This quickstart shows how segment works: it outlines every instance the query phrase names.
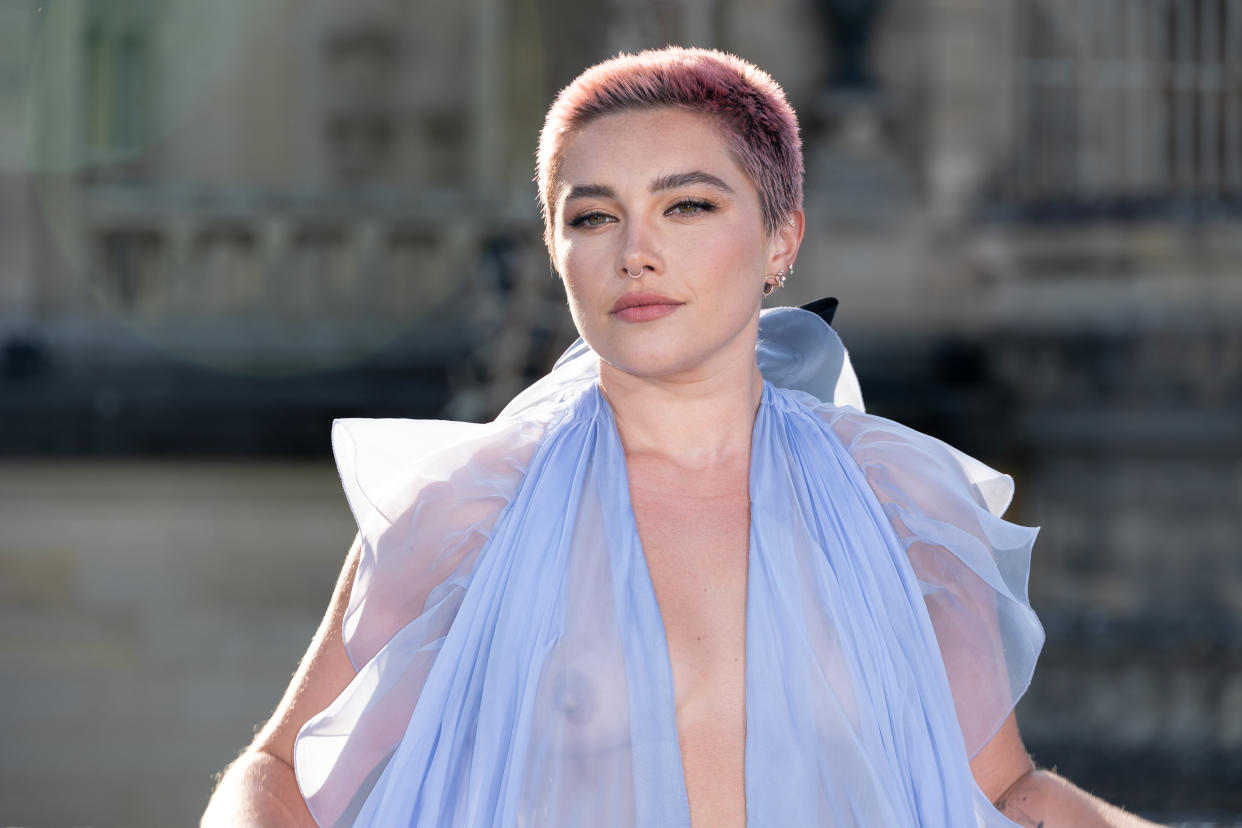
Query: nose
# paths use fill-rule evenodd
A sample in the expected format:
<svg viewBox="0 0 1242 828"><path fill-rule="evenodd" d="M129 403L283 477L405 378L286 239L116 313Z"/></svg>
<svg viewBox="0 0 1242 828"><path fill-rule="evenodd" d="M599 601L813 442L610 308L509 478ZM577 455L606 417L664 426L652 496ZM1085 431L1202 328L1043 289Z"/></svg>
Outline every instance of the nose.
<svg viewBox="0 0 1242 828"><path fill-rule="evenodd" d="M663 261L658 252L654 229L646 226L642 221L631 219L626 225L617 262L617 272L619 276L632 279L639 279L646 275L656 275L662 272Z"/></svg>

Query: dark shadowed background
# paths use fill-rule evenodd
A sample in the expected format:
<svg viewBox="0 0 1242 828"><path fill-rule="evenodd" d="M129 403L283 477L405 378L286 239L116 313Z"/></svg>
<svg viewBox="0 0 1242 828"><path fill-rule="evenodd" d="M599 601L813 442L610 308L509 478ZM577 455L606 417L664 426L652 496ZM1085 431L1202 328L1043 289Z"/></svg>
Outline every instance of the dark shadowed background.
<svg viewBox="0 0 1242 828"><path fill-rule="evenodd" d="M807 162L807 241L780 304L839 296L836 325L851 350L870 409L944 438L1016 477L1011 519L1042 527L1030 588L1049 640L1019 718L1035 757L1103 796L1159 820L1242 821L1242 560L1242 0L510 0L360 0L346 4L317 0L0 0L0 825L162 826L194 823L220 770L270 712L315 627L354 529L329 456L330 420L350 416L488 418L574 338L558 282L548 273L531 179L537 130L554 92L584 66L617 52L673 42L726 48L765 67L785 86L802 120Z"/></svg>

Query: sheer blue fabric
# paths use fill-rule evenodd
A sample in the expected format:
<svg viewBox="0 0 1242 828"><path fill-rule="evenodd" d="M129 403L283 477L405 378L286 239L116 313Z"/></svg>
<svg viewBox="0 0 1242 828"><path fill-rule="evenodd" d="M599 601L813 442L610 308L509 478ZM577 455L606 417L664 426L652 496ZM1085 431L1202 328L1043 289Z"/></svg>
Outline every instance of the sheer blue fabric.
<svg viewBox="0 0 1242 828"><path fill-rule="evenodd" d="M689 826L689 814L676 726L672 675L663 625L630 505L625 459L610 408L597 388L597 358L580 342L489 425L375 419L337 421L332 438L347 496L358 522L364 548L344 626L345 643L359 674L335 702L302 729L294 750L298 782L321 826ZM967 761L996 731L1028 684L1044 635L1025 595L1030 549L1037 531L1000 520L1013 491L1009 478L927 436L864 412L845 350L830 328L811 313L784 309L763 312L757 353L766 382L752 435L750 477L751 519L746 620L746 803L751 826L1010 826L975 786Z"/></svg>

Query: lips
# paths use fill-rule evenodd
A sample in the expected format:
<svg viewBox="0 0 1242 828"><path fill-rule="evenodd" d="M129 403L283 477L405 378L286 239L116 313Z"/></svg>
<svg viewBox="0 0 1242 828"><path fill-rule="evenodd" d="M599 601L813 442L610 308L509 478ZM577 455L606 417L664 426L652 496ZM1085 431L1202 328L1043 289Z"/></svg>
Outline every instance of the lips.
<svg viewBox="0 0 1242 828"><path fill-rule="evenodd" d="M619 298L610 311L613 316L624 321L636 322L647 321L665 316L671 313L684 303L655 292L637 292L626 294Z"/></svg>

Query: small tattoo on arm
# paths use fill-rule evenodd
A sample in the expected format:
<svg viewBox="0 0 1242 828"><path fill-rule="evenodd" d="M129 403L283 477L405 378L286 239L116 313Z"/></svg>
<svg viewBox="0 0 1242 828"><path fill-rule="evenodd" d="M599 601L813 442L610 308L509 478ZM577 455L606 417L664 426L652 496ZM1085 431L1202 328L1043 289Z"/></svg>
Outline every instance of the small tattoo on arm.
<svg viewBox="0 0 1242 828"><path fill-rule="evenodd" d="M1013 821L1025 828L1043 828L1045 822L1041 819L1037 819L1027 812L1023 805L1026 798L1019 791L1002 796L996 803L996 809Z"/></svg>

